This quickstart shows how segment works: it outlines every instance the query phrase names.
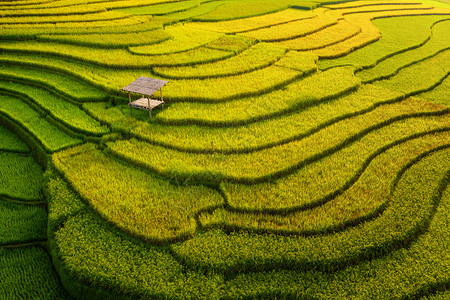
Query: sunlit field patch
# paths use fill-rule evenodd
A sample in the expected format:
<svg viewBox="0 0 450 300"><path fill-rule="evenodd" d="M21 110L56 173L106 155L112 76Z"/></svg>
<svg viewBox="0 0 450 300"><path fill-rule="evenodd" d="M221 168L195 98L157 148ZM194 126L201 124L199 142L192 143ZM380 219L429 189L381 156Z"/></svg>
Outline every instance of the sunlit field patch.
<svg viewBox="0 0 450 300"><path fill-rule="evenodd" d="M295 50L312 50L329 46L350 38L360 33L361 32L361 28L345 20L341 20L336 25L328 27L322 30L300 38L283 41L275 44L280 46Z"/></svg>
<svg viewBox="0 0 450 300"><path fill-rule="evenodd" d="M236 182L251 183L271 179L275 179L302 166L305 161L316 160L329 153L348 145L352 139L356 139L359 132L370 132L377 133L376 129L380 127L385 130L385 124L389 124L396 120L423 113L439 112L443 109L437 105L433 107L425 107L418 102L412 100L397 104L386 107L382 107L369 113L354 117L334 124L319 131L303 139L301 138L278 145L276 144L258 151L242 154L220 155L220 152L212 154L186 153L176 150L167 150L168 153L160 154L162 149L156 146L146 148L137 141L131 140L121 147L119 143L115 150L125 157L132 157L132 161L147 166L151 169L168 176L172 173L178 174L175 170L179 168L179 176L205 177L206 180L228 180ZM430 123L425 122L423 130L448 126L445 118L440 122L432 119ZM419 130L418 121L413 119L405 122L405 126L413 128L416 126L409 124L417 124L416 130ZM144 149L146 154L134 155L140 147ZM319 181L319 178L315 178L310 181L324 184L329 181ZM371 122L371 117L378 117L377 122ZM343 170L342 166L336 166L335 170ZM342 130L340 135L335 133L338 129ZM320 172L309 172L315 176ZM346 177L341 174L336 179ZM246 199L240 199L239 203L243 203ZM417 105L417 111L411 108ZM347 158L348 166L352 163ZM246 190L242 187L236 191ZM355 157L356 153L348 156Z"/></svg>
<svg viewBox="0 0 450 300"><path fill-rule="evenodd" d="M294 21L288 23L276 25L266 28L259 29L246 32L240 34L244 36L253 38L258 39L264 41L281 41L296 38L310 34L337 23L337 19L332 15L328 15L321 11L318 15L313 18Z"/></svg>
<svg viewBox="0 0 450 300"><path fill-rule="evenodd" d="M85 45L93 47L117 48L141 45L157 44L166 41L172 37L165 31L161 30L151 30L151 31L135 33L114 33L110 34L106 33L101 34L97 33L72 35L68 34L39 35L38 38L45 41L54 41L58 42L79 45Z"/></svg>
<svg viewBox="0 0 450 300"><path fill-rule="evenodd" d="M285 53L284 49L264 43L259 43L246 50L228 59L212 63L193 66L178 67L174 68L155 67L153 71L160 76L166 78L178 79L185 78L203 78L225 76L234 75L249 72L261 68L269 66L279 60Z"/></svg>
<svg viewBox="0 0 450 300"><path fill-rule="evenodd" d="M49 55L53 55L59 57L77 60L102 66L117 68L121 69L131 67L142 69L155 65L171 66L186 65L197 63L209 62L233 56L231 52L202 47L197 48L187 51L165 55L152 56L138 55L134 55L128 51L123 49L107 49L97 48L93 49L83 46L67 45L56 43L41 43L33 41L28 42L18 42L17 44L13 42L0 44L0 49L15 51L19 51L24 53Z"/></svg>
<svg viewBox="0 0 450 300"><path fill-rule="evenodd" d="M302 19L309 19L317 16L311 11L306 11L295 9L287 9L282 11L255 17L246 18L219 22L191 22L186 24L186 26L201 29L227 33L235 33L248 31L290 22Z"/></svg>
<svg viewBox="0 0 450 300"><path fill-rule="evenodd" d="M186 28L183 26L176 25L167 27L163 30L170 38L166 41L162 42L157 45L150 45L130 47L129 50L135 54L148 54L152 55L173 53L185 51L202 46L212 41L220 38L222 34L211 31L203 31L196 29Z"/></svg>
<svg viewBox="0 0 450 300"><path fill-rule="evenodd" d="M195 231L195 213L200 210L215 206L222 201L218 193L203 186L179 185L165 181L134 168L121 164L115 160L104 155L91 143L53 155L52 161L56 168L63 173L79 193L99 212L105 217L131 233L153 241L164 241L188 235L192 235ZM105 189L109 189L109 197L105 199L104 194Z"/></svg>
<svg viewBox="0 0 450 300"><path fill-rule="evenodd" d="M259 214L243 211L216 210L211 214L205 214L201 216L202 223L208 227L222 227L226 229L235 228L244 228L256 231L278 232L293 234L310 234L342 229L374 217L385 209L391 192L392 185L398 173L406 162L415 157L419 153L428 151L432 147L436 147L445 143L449 136L448 130L447 132L427 135L421 134L417 138L407 139L399 144L392 143L380 148L371 155L345 185L331 193L329 197L317 198L316 203L311 203L311 209L305 209L307 205L302 207L301 200L301 189L294 189L292 185L289 197L300 201L284 214ZM322 179L333 174L322 171ZM311 180L308 184L314 184Z"/></svg>
<svg viewBox="0 0 450 300"><path fill-rule="evenodd" d="M317 4L308 1L294 0L277 0L279 1L269 0L258 1L252 0L246 0L248 1L234 2L226 2L213 11L195 18L194 20L209 21L219 21L243 18L262 15L282 10L288 8L289 6L307 8L305 9L316 7Z"/></svg>

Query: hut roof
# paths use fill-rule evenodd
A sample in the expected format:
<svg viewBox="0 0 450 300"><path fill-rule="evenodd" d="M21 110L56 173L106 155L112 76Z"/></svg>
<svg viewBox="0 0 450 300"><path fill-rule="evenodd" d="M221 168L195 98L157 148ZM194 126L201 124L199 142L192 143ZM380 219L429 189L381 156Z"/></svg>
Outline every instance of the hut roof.
<svg viewBox="0 0 450 300"><path fill-rule="evenodd" d="M137 93L142 95L146 95L150 96L151 95L165 85L168 81L161 80L142 76L141 76L125 87L120 90Z"/></svg>

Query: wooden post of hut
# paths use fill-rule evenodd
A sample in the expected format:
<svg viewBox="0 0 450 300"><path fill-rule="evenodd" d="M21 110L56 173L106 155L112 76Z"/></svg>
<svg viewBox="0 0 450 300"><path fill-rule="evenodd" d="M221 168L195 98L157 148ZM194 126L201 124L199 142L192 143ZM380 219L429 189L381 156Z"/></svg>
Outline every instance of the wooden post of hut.
<svg viewBox="0 0 450 300"><path fill-rule="evenodd" d="M152 109L160 105L164 109L164 101L162 91L162 87L169 82L167 81L141 76L131 83L125 87L120 90L127 91L129 94L129 101L130 113L132 117L132 108L148 110L150 119L151 121L151 113ZM141 95L141 98L131 102L131 93L136 93ZM152 94L159 90L160 92L160 100L150 98Z"/></svg>

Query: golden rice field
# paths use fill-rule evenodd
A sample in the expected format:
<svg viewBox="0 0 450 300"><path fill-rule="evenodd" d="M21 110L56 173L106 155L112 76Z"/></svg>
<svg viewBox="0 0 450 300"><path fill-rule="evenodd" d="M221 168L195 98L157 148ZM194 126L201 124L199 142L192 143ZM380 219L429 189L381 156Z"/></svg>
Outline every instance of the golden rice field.
<svg viewBox="0 0 450 300"><path fill-rule="evenodd" d="M360 1L246 0L98 0L0 0L0 299L450 299L450 4L448 0L364 0ZM168 81L163 90L165 106L153 109L151 120L147 111L134 109L131 117L128 94L121 89L140 76Z"/></svg>

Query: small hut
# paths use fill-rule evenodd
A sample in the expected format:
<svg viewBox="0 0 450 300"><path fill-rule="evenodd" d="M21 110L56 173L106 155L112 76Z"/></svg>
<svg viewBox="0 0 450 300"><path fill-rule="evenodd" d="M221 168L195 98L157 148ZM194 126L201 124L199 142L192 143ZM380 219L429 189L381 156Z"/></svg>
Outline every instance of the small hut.
<svg viewBox="0 0 450 300"><path fill-rule="evenodd" d="M143 109L149 111L150 121L151 119L151 113L152 109L160 105L164 109L164 103L162 91L163 86L169 82L167 81L146 77L141 76L134 81L120 90L127 91L129 94L129 104L131 116L132 116L132 108ZM159 90L160 92L160 100L150 98L152 94L153 94ZM131 101L131 93L141 94L140 98L134 101Z"/></svg>

